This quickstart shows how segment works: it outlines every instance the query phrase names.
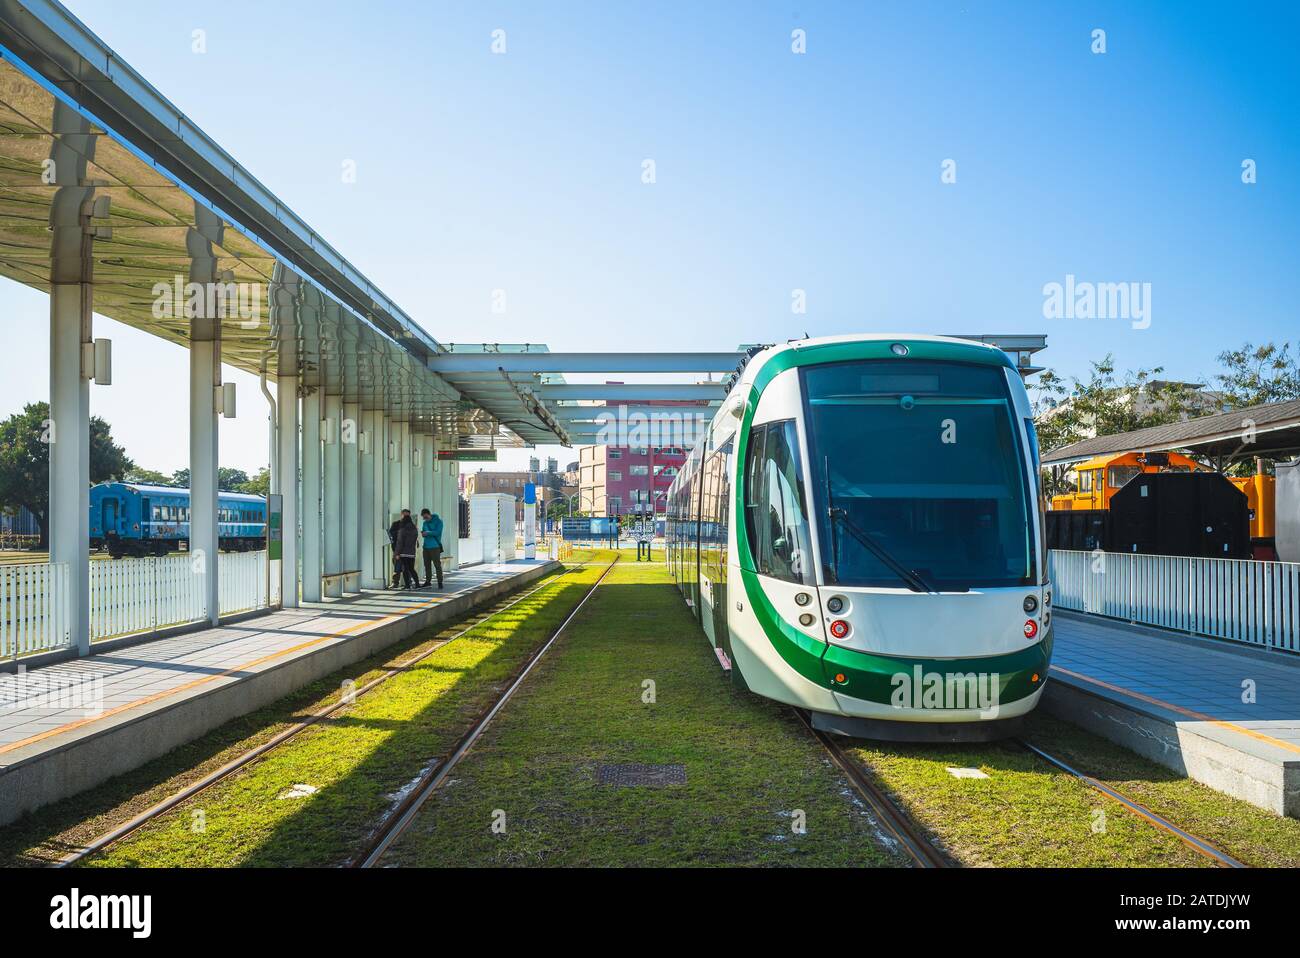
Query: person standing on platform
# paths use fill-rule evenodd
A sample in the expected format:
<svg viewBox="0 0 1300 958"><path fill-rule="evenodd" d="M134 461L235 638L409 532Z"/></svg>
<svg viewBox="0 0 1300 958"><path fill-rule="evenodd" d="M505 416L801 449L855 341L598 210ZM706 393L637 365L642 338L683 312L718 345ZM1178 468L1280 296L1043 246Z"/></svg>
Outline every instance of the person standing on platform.
<svg viewBox="0 0 1300 958"><path fill-rule="evenodd" d="M397 543L397 535L401 525L401 516L399 515L388 528L388 536L392 553L392 564L391 589L398 588L401 577L402 565Z"/></svg>
<svg viewBox="0 0 1300 958"><path fill-rule="evenodd" d="M402 589L414 589L419 587L419 578L415 568L415 560L419 537L419 532L413 520L409 509L403 509L396 535L396 551L401 561Z"/></svg>
<svg viewBox="0 0 1300 958"><path fill-rule="evenodd" d="M424 574L423 588L428 588L431 583L431 570L436 570L438 588L442 589L444 584L441 558L443 551L442 536L444 525L441 517L426 508L421 511L422 522Z"/></svg>

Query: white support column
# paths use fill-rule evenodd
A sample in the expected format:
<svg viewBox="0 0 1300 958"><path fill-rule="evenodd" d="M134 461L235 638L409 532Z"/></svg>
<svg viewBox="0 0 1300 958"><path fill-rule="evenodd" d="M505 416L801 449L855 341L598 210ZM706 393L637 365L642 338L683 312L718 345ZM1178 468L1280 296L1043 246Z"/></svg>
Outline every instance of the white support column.
<svg viewBox="0 0 1300 958"><path fill-rule="evenodd" d="M298 376L282 375L277 380L278 473L276 490L282 497L282 521L281 600L284 608L296 608L299 604L298 556L299 552L299 423Z"/></svg>
<svg viewBox="0 0 1300 958"><path fill-rule="evenodd" d="M85 367L85 348L92 342L93 254L95 187L85 185L98 138L91 133L88 119L57 99L53 105L50 152L53 192L50 209L50 375L49 418L41 438L49 444L47 525L50 564L67 564L66 594L50 596L62 605L67 618L69 644L82 656L90 653L89 534L90 439L89 382L94 370Z"/></svg>
<svg viewBox="0 0 1300 958"><path fill-rule="evenodd" d="M220 616L218 572L219 545L218 510L218 430L215 392L218 384L219 342L213 338L203 339L192 338L190 346L190 511L188 544L194 574L202 574L207 620L216 625Z"/></svg>
<svg viewBox="0 0 1300 958"><path fill-rule="evenodd" d="M343 583L344 591L359 591L361 575L360 520L361 509L360 494L360 454L358 437L361 430L359 405L354 402L342 404L343 423L340 433L341 474L342 484L342 568L349 574Z"/></svg>
<svg viewBox="0 0 1300 958"><path fill-rule="evenodd" d="M397 510L410 508L411 488L411 448L409 424L404 421L400 421L395 424L398 438L396 468L398 476Z"/></svg>
<svg viewBox="0 0 1300 958"><path fill-rule="evenodd" d="M320 427L322 408L320 392L318 387L302 398L302 459L301 470L302 500L302 558L301 589L302 601L319 602L322 597L321 581L323 568L321 481L322 477Z"/></svg>
<svg viewBox="0 0 1300 958"><path fill-rule="evenodd" d="M372 411L362 409L358 419L358 504L357 527L360 577L359 582L363 589L373 588L374 569L373 530L375 482L374 456L375 442L374 415Z"/></svg>
<svg viewBox="0 0 1300 958"><path fill-rule="evenodd" d="M420 504L420 508L427 508L434 513L438 511L437 483L438 477L438 446L431 435L424 435L424 499Z"/></svg>
<svg viewBox="0 0 1300 958"><path fill-rule="evenodd" d="M80 655L89 654L89 382L82 374L82 343L88 340L89 307L83 303L83 286L79 283L52 285L50 303L50 422L46 433L49 439L49 495L48 518L50 562L68 564L67 605L70 642ZM84 295L91 295L88 283Z"/></svg>
<svg viewBox="0 0 1300 958"><path fill-rule="evenodd" d="M328 424L324 445L323 501L322 514L324 529L324 571L327 578L323 593L328 597L338 597L342 595L341 580L338 575L342 570L342 496L341 473L341 430L342 408L341 397L327 395L324 400L324 418Z"/></svg>

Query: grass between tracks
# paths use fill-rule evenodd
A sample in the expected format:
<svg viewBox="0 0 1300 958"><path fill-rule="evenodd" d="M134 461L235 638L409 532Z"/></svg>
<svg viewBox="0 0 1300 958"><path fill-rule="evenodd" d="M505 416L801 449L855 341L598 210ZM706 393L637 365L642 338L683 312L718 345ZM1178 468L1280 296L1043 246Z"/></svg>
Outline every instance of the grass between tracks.
<svg viewBox="0 0 1300 958"><path fill-rule="evenodd" d="M274 704L226 724L191 743L89 791L44 808L0 829L0 866L46 865L288 728L299 718L338 701L340 685L349 678L360 688L388 668L452 636L534 588L532 584L446 624L426 630L367 659L313 683ZM309 799L271 799L272 813L254 810L249 814L250 832L221 817L228 812L233 820L243 814L235 805L212 802L237 779L252 775L260 766L255 764L191 800L115 848L96 863L127 864L277 864L292 856L271 848L265 855L258 849L257 828L265 841L274 842L273 822L283 823L310 808L314 799L332 800L323 789ZM520 618L544 606L571 608L600 571L584 569L540 583L544 589L470 634L475 652L452 656L460 638L424 661L418 674L438 676L430 690L459 702L480 680L497 681L506 659L531 651L534 632L520 630ZM411 678L403 674L280 748L289 750L328 729L354 727L369 720L359 710L383 689ZM362 765L372 758L349 743L330 738ZM207 832L191 831L194 810L202 810ZM574 553L573 562L594 561L592 552ZM555 607L538 618L538 624L551 621L560 609ZM310 857L315 838L304 839L303 858ZM303 828L311 828L307 816L300 819ZM292 785L314 783L299 777ZM229 846L234 839L243 844L239 849ZM475 654L491 663L473 661ZM256 806L255 792L246 796ZM404 695L408 708L415 701Z"/></svg>
<svg viewBox="0 0 1300 958"><path fill-rule="evenodd" d="M851 866L897 864L902 860L881 849L874 824L837 768L786 708L732 688L662 564L639 564L625 557L611 574L384 860L385 865L649 866L744 865ZM600 783L600 766L635 764L683 766L685 784L632 787ZM653 682L654 701L646 701L646 681ZM793 827L802 816L806 829Z"/></svg>
<svg viewBox="0 0 1300 958"><path fill-rule="evenodd" d="M1109 798L1011 743L971 745L907 745L858 742L848 752L862 761L896 799L957 860L965 865L1086 867L1213 866L1213 862ZM1103 739L1039 712L1030 718L1026 737L1082 772L1100 780L1245 863L1257 866L1300 864L1300 821L1279 817L1196 783ZM955 778L948 768L976 768L988 775L987 779Z"/></svg>

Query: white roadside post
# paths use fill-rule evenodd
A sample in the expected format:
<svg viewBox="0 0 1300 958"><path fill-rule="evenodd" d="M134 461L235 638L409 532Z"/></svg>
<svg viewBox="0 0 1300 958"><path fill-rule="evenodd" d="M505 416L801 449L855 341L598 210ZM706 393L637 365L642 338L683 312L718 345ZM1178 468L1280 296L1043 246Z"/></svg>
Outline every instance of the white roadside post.
<svg viewBox="0 0 1300 958"><path fill-rule="evenodd" d="M535 483L526 483L524 489L524 518L523 527L524 549L524 558L529 560L536 559L536 533L537 489Z"/></svg>

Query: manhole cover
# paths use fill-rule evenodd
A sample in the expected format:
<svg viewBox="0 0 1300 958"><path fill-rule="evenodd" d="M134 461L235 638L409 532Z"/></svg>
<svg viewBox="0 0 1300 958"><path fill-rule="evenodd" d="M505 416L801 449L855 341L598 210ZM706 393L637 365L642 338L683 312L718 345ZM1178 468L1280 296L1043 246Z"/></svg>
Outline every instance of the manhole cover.
<svg viewBox="0 0 1300 958"><path fill-rule="evenodd" d="M686 774L684 764L650 764L632 763L603 765L597 767L597 780L599 784L621 787L660 787L686 784Z"/></svg>

